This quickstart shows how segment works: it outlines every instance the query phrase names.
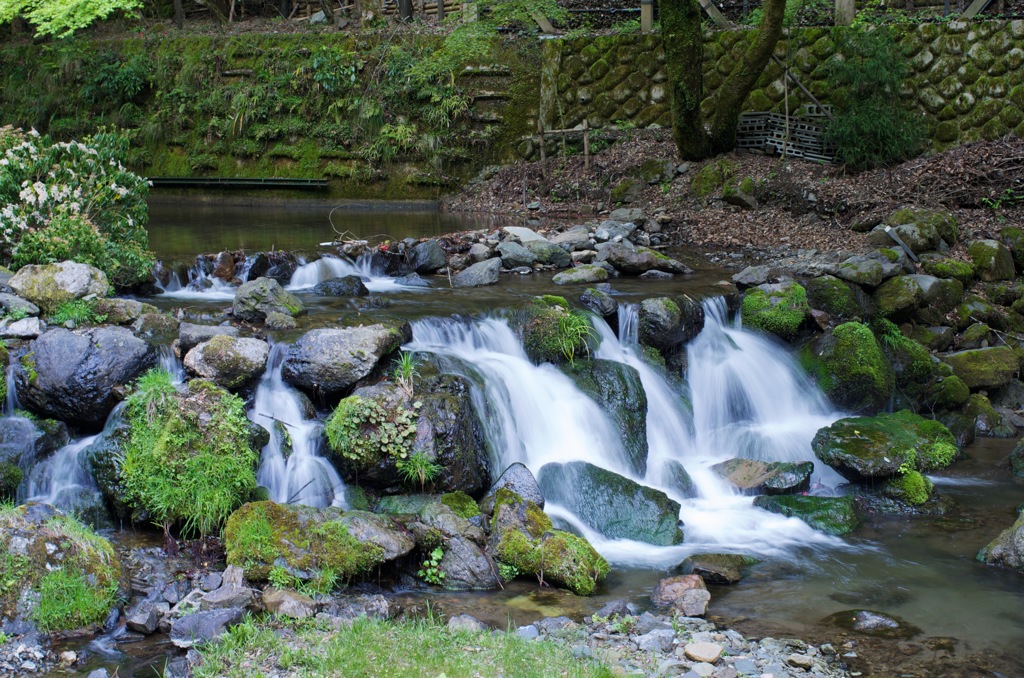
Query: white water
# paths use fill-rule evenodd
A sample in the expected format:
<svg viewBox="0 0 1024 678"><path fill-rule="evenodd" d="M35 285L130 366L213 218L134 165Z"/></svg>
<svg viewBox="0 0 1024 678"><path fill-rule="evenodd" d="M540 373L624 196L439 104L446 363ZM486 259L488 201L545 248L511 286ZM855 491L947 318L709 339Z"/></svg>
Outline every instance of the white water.
<svg viewBox="0 0 1024 678"><path fill-rule="evenodd" d="M156 285L162 292L163 296L178 299L193 299L213 301L228 300L234 300L237 287L204 272L195 265L186 272L187 280L183 280L176 270L171 272L169 282L165 285L161 284L158 275Z"/></svg>
<svg viewBox="0 0 1024 678"><path fill-rule="evenodd" d="M170 374L173 384L179 384L183 383L186 377L182 362L175 354L170 345L160 345L158 355L158 366L162 369Z"/></svg>
<svg viewBox="0 0 1024 678"><path fill-rule="evenodd" d="M14 361L11 361L6 370L5 379L7 392L5 401L3 405L3 416L14 416L15 411L21 408L17 395L16 387L15 368Z"/></svg>
<svg viewBox="0 0 1024 678"><path fill-rule="evenodd" d="M72 508L75 504L75 498L84 494L99 496L99 490L88 468L87 459L88 448L98 439L99 434L74 441L58 450L50 457L34 465L27 480L25 489L26 501L47 503L62 508Z"/></svg>
<svg viewBox="0 0 1024 678"><path fill-rule="evenodd" d="M372 264L372 255L364 254L354 261L346 258L325 256L311 262L299 265L285 289L292 291L299 291L309 289L321 282L329 279L353 275L361 278L370 292L383 292L417 290L425 289L404 286L397 283L395 278L386 276L375 270Z"/></svg>
<svg viewBox="0 0 1024 678"><path fill-rule="evenodd" d="M603 321L594 320L602 341L595 357L627 364L638 371L648 399L648 472L640 481L671 493L665 474L665 462L681 462L699 488L697 499L681 499L686 544L674 547L660 547L628 540L610 540L596 533L564 507L549 503L544 510L585 535L611 563L660 567L677 563L687 554L713 544L715 550L778 555L809 546L841 547L844 542L814 530L802 521L753 508L751 497L738 495L709 468L714 464L737 456L776 461L813 461L810 443L816 431L842 415L830 411L825 400L783 349L767 340L726 323L723 300L705 303L706 329L689 345L687 379L693 408L690 412L679 390L641 359L636 349L636 308L620 308L621 342ZM487 414L485 425L494 457L493 468L500 470L519 460L536 474L545 463L583 460L629 477L617 433L602 410L552 365L535 366L527 360L520 341L503 319L485 318L469 321L430 319L413 323L413 341L405 348L441 356L443 369L464 375L477 384L478 410ZM840 479L828 467L816 469L815 482L836 482Z"/></svg>
<svg viewBox="0 0 1024 678"><path fill-rule="evenodd" d="M329 461L321 455L322 425L316 420L304 419L302 404L298 393L283 382L281 368L286 355L286 345L278 344L272 348L267 368L258 386L253 407L249 414L250 419L270 431L270 442L263 448L257 476L258 483L268 489L272 500L279 503L301 504L318 507L332 506L347 508L345 497L345 484ZM286 452L290 443L291 453Z"/></svg>

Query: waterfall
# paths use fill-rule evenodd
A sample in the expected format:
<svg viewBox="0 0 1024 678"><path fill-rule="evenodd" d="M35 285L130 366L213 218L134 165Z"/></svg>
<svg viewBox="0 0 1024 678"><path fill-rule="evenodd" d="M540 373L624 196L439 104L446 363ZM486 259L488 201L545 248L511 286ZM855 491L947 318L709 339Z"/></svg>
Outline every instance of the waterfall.
<svg viewBox="0 0 1024 678"><path fill-rule="evenodd" d="M90 447L100 436L95 435L74 441L61 448L50 457L37 463L32 467L25 484L26 501L47 503L66 510L72 510L80 504L83 496L92 497L92 503L102 503L98 487L88 468L87 455Z"/></svg>
<svg viewBox="0 0 1024 678"><path fill-rule="evenodd" d="M334 278L349 276L359 276L370 292L385 292L401 290L421 290L425 288L403 286L397 282L395 278L386 276L372 265L372 254L363 254L354 261L344 257L325 256L308 263L304 263L297 268L286 288L290 291L298 291L310 289L320 282Z"/></svg>
<svg viewBox="0 0 1024 678"><path fill-rule="evenodd" d="M3 407L3 416L15 416L15 412L20 409L20 403L17 396L15 370L15 361L11 360L7 367L5 376L6 390L6 398Z"/></svg>
<svg viewBox="0 0 1024 678"><path fill-rule="evenodd" d="M237 291L236 287L207 273L197 264L186 270L184 280L178 271L172 269L166 276L169 280L165 283L161 283L161 275L156 275L156 286L164 296L179 299L193 299L214 301L233 300ZM162 267L162 263L158 263L158 267Z"/></svg>
<svg viewBox="0 0 1024 678"><path fill-rule="evenodd" d="M318 507L333 506L347 508L344 483L330 462L321 455L322 425L314 419L306 419L300 394L296 390L285 384L282 378L282 365L286 356L286 344L277 344L272 347L267 368L258 386L249 418L270 431L270 442L263 448L257 476L258 483L268 489L272 500L279 503L301 504Z"/></svg>
<svg viewBox="0 0 1024 678"><path fill-rule="evenodd" d="M162 344L158 350L158 366L171 375L172 383L176 385L184 382L186 377L182 362L174 353L173 349L170 345Z"/></svg>

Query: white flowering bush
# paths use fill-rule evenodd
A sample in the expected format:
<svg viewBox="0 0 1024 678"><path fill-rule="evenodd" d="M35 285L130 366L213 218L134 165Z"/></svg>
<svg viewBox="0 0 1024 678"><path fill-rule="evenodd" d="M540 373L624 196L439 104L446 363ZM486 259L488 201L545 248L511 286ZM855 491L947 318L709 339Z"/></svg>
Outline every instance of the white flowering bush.
<svg viewBox="0 0 1024 678"><path fill-rule="evenodd" d="M117 287L130 287L147 280L154 264L153 254L148 251L148 235L146 231L148 181L125 168L118 159L126 153L128 140L120 133L103 131L82 141L55 142L33 130L27 132L3 126L0 130L0 253L13 270L28 264L45 264L71 259L99 267Z"/></svg>

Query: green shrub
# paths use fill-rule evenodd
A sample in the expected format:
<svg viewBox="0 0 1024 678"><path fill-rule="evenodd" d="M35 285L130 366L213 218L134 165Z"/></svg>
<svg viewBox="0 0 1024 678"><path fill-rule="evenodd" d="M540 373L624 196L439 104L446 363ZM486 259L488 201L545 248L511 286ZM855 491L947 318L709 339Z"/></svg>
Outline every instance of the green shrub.
<svg viewBox="0 0 1024 678"><path fill-rule="evenodd" d="M890 31L882 26L872 30L854 29L837 29L838 51L844 58L831 58L827 66L829 90L836 101L835 115L827 130L828 137L837 145L839 158L855 171L897 163L913 157L924 148L925 133L919 119L901 105L899 91L909 72L908 63Z"/></svg>
<svg viewBox="0 0 1024 678"><path fill-rule="evenodd" d="M256 486L254 467L258 458L248 443L250 428L242 400L209 382L198 380L190 381L187 393L178 393L167 372L156 368L139 378L136 391L126 400L125 418L131 428L121 450L121 474L127 500L169 531L173 524L180 523L184 533L213 534L233 510L249 497Z"/></svg>
<svg viewBox="0 0 1024 678"><path fill-rule="evenodd" d="M15 268L30 264L50 263L70 258L99 267L116 286L128 287L146 281L152 269L155 257L148 250L148 235L146 231L148 184L145 179L125 169L120 161L128 152L128 138L122 133L102 131L79 142L55 142L34 132L0 128L0 157L4 161L0 177L0 220L5 226L0 232L0 255Z"/></svg>

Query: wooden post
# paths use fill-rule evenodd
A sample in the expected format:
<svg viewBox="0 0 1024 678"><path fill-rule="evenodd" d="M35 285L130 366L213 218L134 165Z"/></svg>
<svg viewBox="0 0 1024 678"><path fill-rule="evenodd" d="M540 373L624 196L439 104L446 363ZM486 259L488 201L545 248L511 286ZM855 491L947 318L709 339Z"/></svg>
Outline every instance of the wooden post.
<svg viewBox="0 0 1024 678"><path fill-rule="evenodd" d="M399 18L403 21L411 21L413 14L413 9L412 0L398 0Z"/></svg>
<svg viewBox="0 0 1024 678"><path fill-rule="evenodd" d="M545 140L543 124L542 120L538 120L538 132L540 155L542 177L546 180L546 157Z"/></svg>
<svg viewBox="0 0 1024 678"><path fill-rule="evenodd" d="M650 33L653 29L653 4L652 0L640 0L641 20L641 33Z"/></svg>
<svg viewBox="0 0 1024 678"><path fill-rule="evenodd" d="M473 1L468 1L463 3L463 11L464 21L467 23L478 21L480 15L478 2Z"/></svg>
<svg viewBox="0 0 1024 678"><path fill-rule="evenodd" d="M589 121L586 117L583 122L583 142L584 150L585 170L589 170L590 166L590 155L589 132Z"/></svg>
<svg viewBox="0 0 1024 678"><path fill-rule="evenodd" d="M543 33L551 35L555 34L557 32L551 23L545 15L538 11L531 11L531 16L536 22L541 29Z"/></svg>
<svg viewBox="0 0 1024 678"><path fill-rule="evenodd" d="M445 0L437 0L437 15L438 23L443 23L445 16L445 11L444 4Z"/></svg>
<svg viewBox="0 0 1024 678"><path fill-rule="evenodd" d="M835 26L850 26L854 19L856 11L854 0L835 0Z"/></svg>
<svg viewBox="0 0 1024 678"><path fill-rule="evenodd" d="M182 0L174 0L174 17L175 23L179 31L183 29L183 23L184 13L183 9Z"/></svg>

